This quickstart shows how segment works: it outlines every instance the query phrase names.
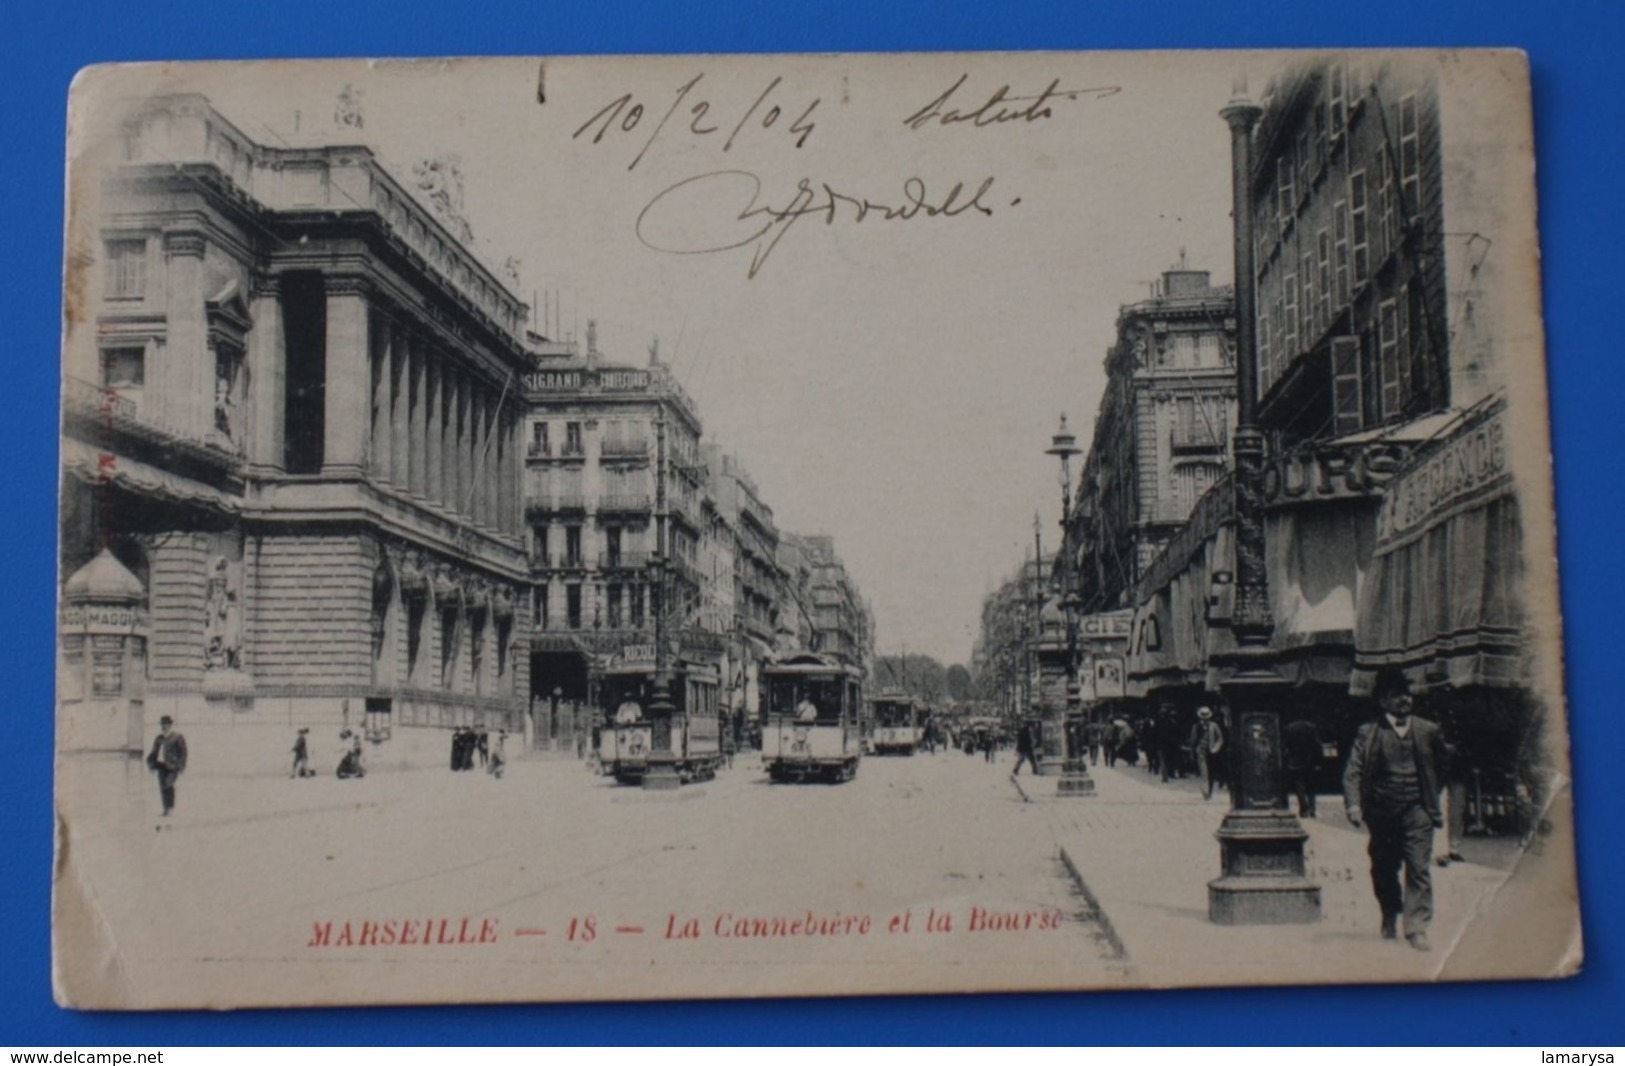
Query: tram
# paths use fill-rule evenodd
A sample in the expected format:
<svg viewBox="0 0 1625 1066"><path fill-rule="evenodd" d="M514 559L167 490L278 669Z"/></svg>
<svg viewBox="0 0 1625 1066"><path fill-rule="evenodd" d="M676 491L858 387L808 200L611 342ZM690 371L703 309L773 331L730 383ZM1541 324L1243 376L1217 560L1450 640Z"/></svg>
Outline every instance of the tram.
<svg viewBox="0 0 1625 1066"><path fill-rule="evenodd" d="M763 735L763 758L770 777L775 782L822 780L834 783L853 779L863 752L860 721L863 710L862 671L833 658L815 653L801 653L762 667L760 674L766 718Z"/></svg>
<svg viewBox="0 0 1625 1066"><path fill-rule="evenodd" d="M881 694L872 701L874 727L871 742L875 754L898 754L912 756L923 742L924 716L918 702L906 694L892 692Z"/></svg>
<svg viewBox="0 0 1625 1066"><path fill-rule="evenodd" d="M654 649L648 645L632 645L612 655L600 674L598 685L599 704L604 724L600 730L597 753L604 770L623 784L640 784L648 769L657 738L648 708L653 697L655 672ZM668 665L668 690L674 707L670 720L670 736L667 748L679 778L685 782L712 778L722 761L718 669L714 665L678 660Z"/></svg>

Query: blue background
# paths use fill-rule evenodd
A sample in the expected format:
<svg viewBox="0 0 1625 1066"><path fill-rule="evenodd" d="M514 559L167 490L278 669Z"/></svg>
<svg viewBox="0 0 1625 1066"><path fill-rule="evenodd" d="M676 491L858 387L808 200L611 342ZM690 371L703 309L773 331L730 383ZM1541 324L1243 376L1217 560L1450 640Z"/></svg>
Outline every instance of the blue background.
<svg viewBox="0 0 1625 1066"><path fill-rule="evenodd" d="M1625 101L1617 75L1625 33L1625 7L1613 0L1313 3L1285 0L1224 6L1192 0L1123 4L942 5L910 0L763 5L737 0L664 5L642 0L607 6L286 0L275 3L59 2L8 13L1 64L5 241L0 307L0 496L8 516L0 534L0 614L6 757L0 779L0 1044L77 1045L676 1042L1533 1043L1559 1047L1625 1042L1622 914L1615 898L1625 886L1621 807L1611 787L1625 754L1611 667L1622 599L1619 552L1624 381L1620 210ZM1566 982L1395 987L611 1005L118 1015L61 1011L49 990L51 731L63 165L66 91L76 69L94 62L294 56L1266 47L1515 46L1530 52L1534 81L1544 279L1586 949L1585 973Z"/></svg>

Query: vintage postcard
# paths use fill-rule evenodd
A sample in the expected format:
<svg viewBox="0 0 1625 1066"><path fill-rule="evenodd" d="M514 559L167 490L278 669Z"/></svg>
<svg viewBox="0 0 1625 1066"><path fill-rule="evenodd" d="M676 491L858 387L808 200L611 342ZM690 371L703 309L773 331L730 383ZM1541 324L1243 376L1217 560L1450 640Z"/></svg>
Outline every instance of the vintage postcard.
<svg viewBox="0 0 1625 1066"><path fill-rule="evenodd" d="M72 87L67 189L58 660L54 980L62 1004L98 1009L798 996L1565 977L1581 965L1553 526L1528 66L1516 52L1314 52L650 57L163 64L90 68Z"/></svg>

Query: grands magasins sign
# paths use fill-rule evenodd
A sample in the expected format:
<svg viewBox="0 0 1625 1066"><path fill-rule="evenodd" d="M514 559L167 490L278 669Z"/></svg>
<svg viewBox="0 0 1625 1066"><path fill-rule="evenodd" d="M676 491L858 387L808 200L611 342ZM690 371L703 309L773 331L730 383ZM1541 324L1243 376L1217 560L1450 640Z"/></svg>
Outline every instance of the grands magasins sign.
<svg viewBox="0 0 1625 1066"><path fill-rule="evenodd" d="M650 387L650 373L645 369L628 368L578 369L540 370L526 373L523 378L524 392L535 394L550 394L591 391L610 392L643 391Z"/></svg>

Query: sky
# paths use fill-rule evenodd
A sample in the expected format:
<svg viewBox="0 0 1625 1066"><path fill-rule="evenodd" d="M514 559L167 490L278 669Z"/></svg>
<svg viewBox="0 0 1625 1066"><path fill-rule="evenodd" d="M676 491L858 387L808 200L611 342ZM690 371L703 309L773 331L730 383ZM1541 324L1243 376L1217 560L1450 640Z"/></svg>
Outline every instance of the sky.
<svg viewBox="0 0 1625 1066"><path fill-rule="evenodd" d="M706 437L739 456L784 530L828 534L876 615L878 652L919 651L949 663L969 660L984 594L1020 566L1039 514L1046 551L1057 541L1061 503L1057 461L1044 453L1063 411L1087 447L1120 305L1148 297L1152 281L1180 260L1230 283L1229 137L1219 113L1242 71L1261 89L1268 61L1242 53L707 57L153 66L120 70L93 90L132 98L155 92L201 91L249 137L271 146L363 142L406 184L416 159L458 156L474 252L497 276L509 256L520 260L517 296L538 306L536 329L583 336L590 318L608 359L643 362L653 338L700 408ZM360 129L334 121L344 89L359 90ZM890 218L881 206L907 207L911 198L943 210ZM806 215L739 217L753 206L782 211L799 200ZM1004 101L971 117L1004 86Z"/></svg>

